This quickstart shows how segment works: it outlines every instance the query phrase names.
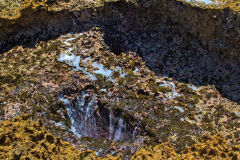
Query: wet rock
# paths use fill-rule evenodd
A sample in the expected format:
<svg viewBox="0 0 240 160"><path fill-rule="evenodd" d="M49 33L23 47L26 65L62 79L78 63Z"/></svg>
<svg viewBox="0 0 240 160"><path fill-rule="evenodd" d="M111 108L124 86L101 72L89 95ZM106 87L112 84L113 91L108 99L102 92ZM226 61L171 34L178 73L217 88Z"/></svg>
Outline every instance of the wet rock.
<svg viewBox="0 0 240 160"><path fill-rule="evenodd" d="M239 93L240 95L238 56L239 47L238 43L239 35L237 27L239 20L239 13L234 1L222 6L197 3L187 3L174 0L164 1L107 1L72 1L27 1L26 7L20 8L20 14L13 15L13 19L0 19L1 27L0 38L0 51L6 51L0 58L0 113L1 119L7 119L23 113L30 113L30 118L42 120L32 126L23 125L25 120L31 124L27 116L13 120L14 124L12 130L22 132L15 137L26 138L29 144L38 144L28 157L45 158L50 154L55 155L61 142L59 138L53 136L41 129L44 125L53 133L81 148L81 146L95 150L100 157L108 153L114 155L122 155L126 159L138 149L144 146L156 145L158 147L149 147L149 151L142 149L136 157L143 157L148 156L164 158L178 155L174 153L173 148L178 152L198 142L198 138L203 134L215 134L220 133L231 143L236 145L239 141ZM210 157L219 156L217 149L208 145L203 149L199 149L199 157ZM7 151L15 141L10 130L6 130L7 134L0 138ZM25 155L28 149L19 150L18 145L14 151L8 154L17 158ZM87 151L77 156L95 159L95 152ZM225 157L236 159L238 155L232 152L228 155L221 153ZM165 154L165 150L169 150L171 155Z"/></svg>

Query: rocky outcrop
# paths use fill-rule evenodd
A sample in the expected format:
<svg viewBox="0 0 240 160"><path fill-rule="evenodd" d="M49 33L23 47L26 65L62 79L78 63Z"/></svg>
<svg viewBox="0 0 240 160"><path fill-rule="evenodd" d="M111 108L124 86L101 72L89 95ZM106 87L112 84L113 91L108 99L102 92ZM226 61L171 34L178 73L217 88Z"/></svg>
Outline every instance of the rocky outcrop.
<svg viewBox="0 0 240 160"><path fill-rule="evenodd" d="M15 118L11 120L5 121L0 122L0 132L1 130L0 139L0 158L3 159L47 159L65 159L70 160L75 159L114 160L121 159L121 155L114 157L107 155L104 158L96 157L96 152L89 150L81 149L77 149L73 146L68 143L63 141L58 137L56 137L49 133L43 126L42 121L37 121L35 122L31 121L27 115L23 115L23 116ZM174 149L169 143L165 143L159 144L155 146L150 146L146 148L139 149L136 153L130 156L132 160L139 159L137 160L154 159L190 159L231 159L236 160L240 158L240 145L233 146L229 145L225 139L220 135L215 135L213 136L207 135L200 137L200 142L195 144L190 147L185 149L181 154L177 154Z"/></svg>
<svg viewBox="0 0 240 160"><path fill-rule="evenodd" d="M134 154L131 158L133 160L137 159L141 160L146 159L152 160L150 159L178 159L191 160L195 159L199 160L208 159L229 159L236 160L240 158L240 147L239 145L233 146L229 145L227 141L220 135L216 135L212 136L208 135L205 135L200 138L200 142L195 144L181 152L181 154L176 154L172 146L167 143L158 145L153 147L149 147L148 149L141 149Z"/></svg>
<svg viewBox="0 0 240 160"><path fill-rule="evenodd" d="M136 11L135 14L139 14L143 16L143 20L149 22L156 27L156 20L163 16L178 24L182 25L183 32L188 33L200 40L202 44L212 52L215 52L225 57L234 61L239 61L238 54L240 49L238 44L240 43L240 28L239 23L240 23L238 2L231 1L227 1L218 5L205 5L197 6L177 0L138 1L133 0L129 1L95 1L94 3L90 1L86 2L78 2L74 0L68 1L55 1L46 0L42 1L23 1L20 8L15 9L18 13L11 15L7 15L11 10L0 17L0 25L1 29L0 36L0 53L16 45L21 45L30 46L33 42L47 39L59 36L61 33L73 31L74 19L79 22L88 21L97 17L103 18L114 13L114 8L118 7L122 8L123 6ZM112 14L112 19L117 19L118 15L115 18ZM133 8L129 6L135 6Z"/></svg>
<svg viewBox="0 0 240 160"><path fill-rule="evenodd" d="M240 40L240 19L239 12L240 14L239 2L235 1L225 1L225 3L217 5L201 5L201 7L195 5L183 3L175 0L163 0L159 1L155 1L155 4L148 7L147 8L152 15L157 15L159 14L167 16L173 21L183 26L184 30L183 32L189 33L201 41L202 44L212 52L217 53L228 59L239 62ZM145 6L144 1L141 5Z"/></svg>
<svg viewBox="0 0 240 160"><path fill-rule="evenodd" d="M5 51L13 47L18 45L27 46L34 46L35 42L38 42L42 40L53 39L51 38L57 37L61 34L71 31L73 23L71 12L67 9L62 8L56 11L48 9L47 6L47 2L38 3L34 4L30 3L26 3L29 5L24 5L19 11L18 15L14 17L5 18L0 18L0 24L1 28L0 37L0 52Z"/></svg>
<svg viewBox="0 0 240 160"><path fill-rule="evenodd" d="M237 62L238 41L237 24L240 15L236 8L229 6L235 2L220 6L196 4L173 0L137 1L133 0L125 1L120 0L80 1L76 0L62 1L46 0L48 1L18 1L23 3L13 16L2 14L0 36L0 52L6 51L0 57L0 119L9 119L23 113L30 113L31 119L41 119L44 125L54 134L72 143L80 148L87 148L98 152L89 151L91 156L119 155L123 153L123 158L127 159L140 148L134 158L154 157L161 158L172 157L177 158L189 154L197 155L199 159L211 156L221 156L224 151L212 153L211 148L221 149L225 144L218 142L212 146L212 141L205 140L207 144L201 144L205 149L198 147L197 153L190 148L181 155L177 155L188 146L198 143L198 136L205 134L222 134L231 144L237 144L239 140L239 101L240 87L239 83L240 67L233 62ZM19 122L27 128L32 127L25 125L21 118L10 121L11 125ZM237 157L234 148L230 152L226 157ZM30 136L20 128L21 138L26 141L23 137ZM18 139L9 139L9 147ZM44 138L33 143L44 142L49 141ZM45 149L41 154L49 154ZM3 149L4 153L11 154ZM27 155L24 148L23 154ZM33 129L40 132L38 128Z"/></svg>
<svg viewBox="0 0 240 160"><path fill-rule="evenodd" d="M58 137L56 137L51 134L43 127L43 123L40 121L35 122L31 121L27 115L23 115L23 116L7 121L0 122L0 132L1 130L0 139L0 158L3 159L66 159L70 160L75 159L102 159L95 156L96 153L92 151L81 151L77 149L69 143L63 141ZM119 159L117 158L111 158L109 155L107 159Z"/></svg>
<svg viewBox="0 0 240 160"><path fill-rule="evenodd" d="M205 135L201 137L199 142L186 149L182 152L182 159L225 159L229 159L236 160L240 158L240 145L232 146L234 145L229 145L229 143L220 135L218 134L213 136L207 135Z"/></svg>

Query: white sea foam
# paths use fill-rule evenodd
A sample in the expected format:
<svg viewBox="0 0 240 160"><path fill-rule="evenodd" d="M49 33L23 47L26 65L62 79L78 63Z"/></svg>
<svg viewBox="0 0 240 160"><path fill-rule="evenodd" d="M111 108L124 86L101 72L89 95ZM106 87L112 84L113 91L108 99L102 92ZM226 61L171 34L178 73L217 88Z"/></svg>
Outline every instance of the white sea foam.
<svg viewBox="0 0 240 160"><path fill-rule="evenodd" d="M116 73L118 71L120 73L120 77L124 78L126 75L127 74L123 72L122 67L117 66L115 69Z"/></svg>
<svg viewBox="0 0 240 160"><path fill-rule="evenodd" d="M180 108L182 107L174 106L174 108L178 110L182 113L186 112L183 110L185 109Z"/></svg>
<svg viewBox="0 0 240 160"><path fill-rule="evenodd" d="M197 91L198 89L199 88L193 85L188 84L188 88L193 89L191 90Z"/></svg>
<svg viewBox="0 0 240 160"><path fill-rule="evenodd" d="M100 89L100 91L104 92L108 92L107 91L106 89Z"/></svg>
<svg viewBox="0 0 240 160"><path fill-rule="evenodd" d="M173 99L173 98L181 96L181 94L176 91L176 87L174 83L170 81L168 81L162 80L164 81L157 80L157 82L161 82L163 84L158 85L162 87L167 87L171 89L171 92L168 92L164 94L168 99Z"/></svg>
<svg viewBox="0 0 240 160"><path fill-rule="evenodd" d="M7 104L5 101L1 103L0 104Z"/></svg>
<svg viewBox="0 0 240 160"><path fill-rule="evenodd" d="M184 118L180 118L181 121L184 121L186 119Z"/></svg>
<svg viewBox="0 0 240 160"><path fill-rule="evenodd" d="M112 140L117 141L122 139L123 137L123 135L126 130L126 125L125 120L121 117L116 117L116 119L111 111L110 110L109 119L109 140Z"/></svg>
<svg viewBox="0 0 240 160"><path fill-rule="evenodd" d="M197 2L204 2L206 4L217 4L219 2L215 2L211 0L195 0ZM191 2L191 0L186 0L187 2ZM194 2L194 0L192 1Z"/></svg>
<svg viewBox="0 0 240 160"><path fill-rule="evenodd" d="M73 37L66 39L63 43L67 45L68 47L68 49L64 51L64 53L60 55L58 61L66 63L74 68L72 69L76 71L80 71L84 74L89 76L90 78L90 80L97 80L96 76L94 75L99 74L100 74L107 78L108 80L112 81L114 80L110 77L113 75L113 70L112 70L105 68L103 64L100 64L97 62L96 61L92 63L92 67L96 69L92 71L94 72L92 73L88 72L88 71L79 65L80 62L82 58L80 56L76 56L73 52L72 44L69 42L72 41L79 37L78 35L77 37ZM120 75L120 77L125 77L126 74L123 72L121 67L117 66L114 71L119 71ZM82 60L84 61L82 62L87 63L92 58L88 57ZM83 53L88 51L88 49L85 49L81 51L83 52Z"/></svg>
<svg viewBox="0 0 240 160"><path fill-rule="evenodd" d="M133 72L136 74L136 72L140 71L139 70L137 67L136 68Z"/></svg>
<svg viewBox="0 0 240 160"><path fill-rule="evenodd" d="M235 112L235 115L238 116L239 116L239 112Z"/></svg>
<svg viewBox="0 0 240 160"><path fill-rule="evenodd" d="M126 123L125 125L124 120L121 116L118 120L118 124L114 138L114 141L120 140L122 137L123 133L126 129Z"/></svg>
<svg viewBox="0 0 240 160"><path fill-rule="evenodd" d="M110 77L111 77L113 71L108 69L104 68L103 64L100 64L96 62L95 62L91 65L94 65L92 66L98 69L93 71L95 74L100 74L104 76L109 78Z"/></svg>

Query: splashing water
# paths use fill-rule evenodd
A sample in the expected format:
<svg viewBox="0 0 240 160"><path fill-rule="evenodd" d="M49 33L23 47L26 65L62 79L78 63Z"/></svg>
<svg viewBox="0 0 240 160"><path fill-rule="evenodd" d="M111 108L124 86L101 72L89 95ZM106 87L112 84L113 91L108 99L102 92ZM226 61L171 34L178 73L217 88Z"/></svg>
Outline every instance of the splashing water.
<svg viewBox="0 0 240 160"><path fill-rule="evenodd" d="M96 119L94 116L94 108L96 96L92 96L89 102L89 97L91 96L87 93L81 93L81 95L71 102L66 98L65 99L62 95L59 99L59 100L64 102L69 117L71 126L70 129L74 134L75 136L79 138L86 137L99 137L97 128ZM121 117L114 117L114 114L110 110L109 117L109 132L108 139L116 141L120 140L124 140L124 136L126 131L126 124L125 120ZM134 134L134 135L133 139L136 135L137 134Z"/></svg>
<svg viewBox="0 0 240 160"><path fill-rule="evenodd" d="M93 62L91 67L95 69L95 70L92 71L92 73L89 72L78 64L80 63L81 59L81 56L76 56L73 52L72 44L69 42L78 38L84 34L81 33L75 37L73 37L69 38L62 42L68 47L68 49L64 51L65 52L61 54L58 60L58 61L67 63L68 65L72 66L74 71L80 71L84 74L89 76L91 81L92 79L93 81L97 80L96 75L96 74L100 74L108 79L108 80L113 81L112 76L114 71L117 72L117 70L120 74L120 77L125 77L126 75L127 74L123 72L122 68L118 66L113 70L112 70L105 68L103 64L99 64L97 61ZM88 61L92 58L88 57L84 59L83 58L83 62L87 64L88 62ZM80 52L84 53L88 51L88 49L85 49ZM66 36L61 36L64 37L68 37Z"/></svg>
<svg viewBox="0 0 240 160"><path fill-rule="evenodd" d="M114 118L114 114L113 116L112 112L110 112L109 117L109 140L113 140L115 141L122 140L123 138L124 133L126 130L126 124L123 118L122 117Z"/></svg>
<svg viewBox="0 0 240 160"><path fill-rule="evenodd" d="M3 105L7 104L5 101L1 103L0 101L0 104L5 104Z"/></svg>
<svg viewBox="0 0 240 160"><path fill-rule="evenodd" d="M86 101L89 96L89 94L87 93L83 93L78 97L76 98L76 102L72 103L66 98L60 97L59 100L63 101L66 107L67 112L69 117L70 117L71 129L72 132L79 138L88 136L90 137L94 137L96 133L96 120L93 114L94 110L94 108L95 96L92 96L90 101Z"/></svg>
<svg viewBox="0 0 240 160"><path fill-rule="evenodd" d="M126 123L125 125L124 120L121 116L118 120L118 124L114 138L114 141L121 140L123 133L126 129Z"/></svg>
<svg viewBox="0 0 240 160"><path fill-rule="evenodd" d="M71 131L79 138L87 136L90 137L95 137L99 136L97 132L96 119L93 114L94 112L94 102L96 97L93 96L90 101L87 101L87 96L89 99L89 95L87 93L83 93L72 102L71 102L66 98L60 96L59 100L63 101L66 107L67 112L70 119L71 127ZM72 41L83 35L82 33L74 37L69 37L74 35L61 36L67 39L62 42L68 47L59 57L58 61L67 63L68 65L72 66L74 71L80 71L94 81L97 80L96 75L100 74L108 79L106 80L114 81L112 78L114 72L119 72L122 78L126 76L126 74L120 66L115 67L115 69L111 70L104 67L104 65L95 61L92 64L88 62L93 58L89 57L82 59L81 56L76 56L73 52L73 47L70 41ZM109 133L108 138L115 141L123 139L124 131L126 131L126 124L123 118L119 117L114 117L113 113L110 112L109 117ZM89 65L90 64L93 69L89 71L79 65L81 60L84 63ZM88 48L81 51L83 53L88 51ZM107 92L107 89L102 89L99 91ZM137 68L134 72L138 72Z"/></svg>
<svg viewBox="0 0 240 160"><path fill-rule="evenodd" d="M197 91L198 89L199 88L193 85L189 84L188 83L188 88L193 89L191 90Z"/></svg>
<svg viewBox="0 0 240 160"><path fill-rule="evenodd" d="M95 74L101 74L106 77L111 77L113 71L108 69L104 68L103 64L99 64L96 62L94 62L93 65L93 67L97 68L97 70L93 71Z"/></svg>
<svg viewBox="0 0 240 160"><path fill-rule="evenodd" d="M69 100L67 98L61 97L60 96L59 100L64 102L64 105L65 103L67 113L70 119L71 126L70 129L74 134L75 135L79 138L82 136L78 133L74 124L75 124L75 121L73 117L71 116L73 113L71 109L71 105Z"/></svg>
<svg viewBox="0 0 240 160"><path fill-rule="evenodd" d="M113 136L114 127L113 123L113 119L112 116L113 116L111 112L110 111L109 118L109 122L110 120L109 125L109 140L111 140Z"/></svg>
<svg viewBox="0 0 240 160"><path fill-rule="evenodd" d="M174 106L174 109L176 109L180 111L182 113L184 113L185 112L183 108L176 106Z"/></svg>
<svg viewBox="0 0 240 160"><path fill-rule="evenodd" d="M66 39L63 43L67 45L69 48L66 50L65 50L64 54L61 54L58 60L58 61L62 62L66 62L69 65L75 68L72 70L78 71L82 71L82 73L87 75L89 76L91 80L96 80L98 79L94 75L89 72L88 72L83 68L79 66L79 65L81 58L80 56L75 56L73 52L73 48L70 46L72 46L70 42L69 44L69 41L72 41L76 39L82 35L82 33L80 33L77 37L71 38Z"/></svg>
<svg viewBox="0 0 240 160"><path fill-rule="evenodd" d="M175 99L173 98L178 97L182 95L176 91L176 87L174 83L170 81L167 81L163 80L163 81L158 80L158 82L164 83L159 85L159 86L166 87L167 87L171 88L171 92L165 93L164 95L169 99Z"/></svg>

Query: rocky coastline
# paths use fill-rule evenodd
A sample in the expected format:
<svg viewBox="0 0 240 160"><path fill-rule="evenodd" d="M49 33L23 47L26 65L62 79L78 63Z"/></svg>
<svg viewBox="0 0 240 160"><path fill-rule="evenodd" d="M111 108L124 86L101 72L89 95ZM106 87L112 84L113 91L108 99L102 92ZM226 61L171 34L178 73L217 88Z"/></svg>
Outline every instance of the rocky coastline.
<svg viewBox="0 0 240 160"><path fill-rule="evenodd" d="M240 73L239 63L240 43L240 13L239 2L232 0L215 1L209 4L203 2L193 1L189 2L181 0L107 0L91 1L63 0L59 1L49 0L22 0L10 5L14 8L6 8L1 1L0 16L0 127L0 159L44 159L48 157L52 159L192 159L240 159L239 137L240 131L240 83L239 79Z"/></svg>

